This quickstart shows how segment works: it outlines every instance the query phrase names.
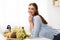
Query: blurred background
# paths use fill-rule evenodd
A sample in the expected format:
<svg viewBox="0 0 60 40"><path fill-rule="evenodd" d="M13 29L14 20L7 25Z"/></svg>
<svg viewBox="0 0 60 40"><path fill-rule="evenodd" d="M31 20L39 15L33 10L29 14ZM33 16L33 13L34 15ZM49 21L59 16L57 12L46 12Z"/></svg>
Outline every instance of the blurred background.
<svg viewBox="0 0 60 40"><path fill-rule="evenodd" d="M11 25L12 29L14 26L22 26L27 30L25 31L29 32L29 28L28 17L29 13L28 15L28 7L29 3L35 2L36 4L37 2L39 12L47 21L49 26L50 26L56 29L60 29L60 7L53 6L53 0L0 0L0 29L4 29L8 26L6 25Z"/></svg>

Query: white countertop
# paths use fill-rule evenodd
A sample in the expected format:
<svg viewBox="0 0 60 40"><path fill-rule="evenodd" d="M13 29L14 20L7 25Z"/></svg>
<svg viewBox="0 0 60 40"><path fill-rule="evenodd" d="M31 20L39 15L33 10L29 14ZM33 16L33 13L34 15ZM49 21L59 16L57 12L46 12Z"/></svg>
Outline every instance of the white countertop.
<svg viewBox="0 0 60 40"><path fill-rule="evenodd" d="M6 40L6 38L2 37L4 36L0 34L0 40Z"/></svg>
<svg viewBox="0 0 60 40"><path fill-rule="evenodd" d="M27 40L50 40L52 39L42 38L35 38L31 39L24 39Z"/></svg>
<svg viewBox="0 0 60 40"><path fill-rule="evenodd" d="M23 40L50 40L52 39L42 38L27 38L25 39ZM6 39L9 40L16 40L16 38L8 38L10 39Z"/></svg>
<svg viewBox="0 0 60 40"><path fill-rule="evenodd" d="M51 40L46 38L41 37L43 38L36 38L24 39L27 40ZM6 38L2 37L4 36L0 34L0 40L6 40Z"/></svg>

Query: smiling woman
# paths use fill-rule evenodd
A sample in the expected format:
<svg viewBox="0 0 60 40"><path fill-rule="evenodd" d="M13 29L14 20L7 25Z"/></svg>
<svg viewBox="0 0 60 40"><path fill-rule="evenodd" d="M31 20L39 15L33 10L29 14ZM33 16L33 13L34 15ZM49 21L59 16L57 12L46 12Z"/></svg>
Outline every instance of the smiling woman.
<svg viewBox="0 0 60 40"><path fill-rule="evenodd" d="M41 29L41 27L47 27L47 23L48 24L46 20L38 13L38 7L36 3L30 3L28 9L29 16L28 20L29 18L30 30L32 37L39 37L39 33Z"/></svg>

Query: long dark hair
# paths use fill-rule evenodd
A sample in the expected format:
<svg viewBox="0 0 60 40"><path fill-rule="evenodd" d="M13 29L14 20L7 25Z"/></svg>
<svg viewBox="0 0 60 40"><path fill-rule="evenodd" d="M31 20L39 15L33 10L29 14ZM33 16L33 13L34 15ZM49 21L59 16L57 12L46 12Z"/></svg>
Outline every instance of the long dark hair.
<svg viewBox="0 0 60 40"><path fill-rule="evenodd" d="M35 7L36 11L34 14L34 16L39 15L41 19L44 24L48 24L46 20L38 13L38 7L36 3L30 3L29 6L32 5Z"/></svg>

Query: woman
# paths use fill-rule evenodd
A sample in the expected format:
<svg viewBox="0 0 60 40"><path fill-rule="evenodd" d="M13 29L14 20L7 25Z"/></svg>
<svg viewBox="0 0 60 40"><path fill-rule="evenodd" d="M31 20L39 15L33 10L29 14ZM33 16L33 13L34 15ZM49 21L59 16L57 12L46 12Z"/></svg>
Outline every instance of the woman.
<svg viewBox="0 0 60 40"><path fill-rule="evenodd" d="M42 26L46 26L46 24L48 24L44 18L38 13L38 7L36 3L30 3L28 7L29 18L30 30L30 31L32 35L32 37L39 37L40 30Z"/></svg>

